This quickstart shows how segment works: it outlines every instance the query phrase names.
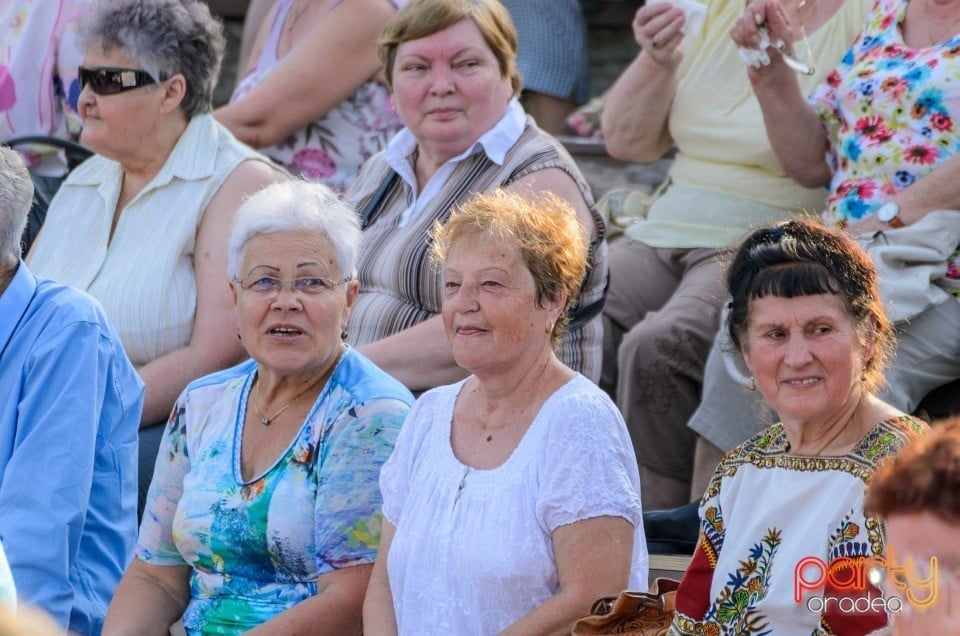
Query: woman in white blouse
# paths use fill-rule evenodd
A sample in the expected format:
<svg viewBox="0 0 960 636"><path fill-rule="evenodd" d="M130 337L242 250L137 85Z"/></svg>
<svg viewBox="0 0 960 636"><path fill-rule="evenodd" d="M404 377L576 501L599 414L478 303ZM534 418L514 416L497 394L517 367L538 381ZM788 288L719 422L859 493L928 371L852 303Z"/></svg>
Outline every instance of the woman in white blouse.
<svg viewBox="0 0 960 636"><path fill-rule="evenodd" d="M588 612L593 599L627 588L646 588L647 554L642 525L637 461L621 415L599 387L558 360L553 348L562 336L572 299L576 299L586 266L587 237L571 206L553 196L531 202L515 194L498 191L469 200L433 235L433 254L443 273L443 324L456 362L472 374L464 381L425 392L409 414L392 455L381 472L384 521L380 548L363 610L366 633L554 633Z"/></svg>
<svg viewBox="0 0 960 636"><path fill-rule="evenodd" d="M81 90L77 107L83 123L81 141L98 154L73 171L52 202L44 225L27 260L35 274L87 291L101 302L146 386L140 437L140 501L145 497L164 422L179 394L191 380L240 361L244 354L235 333L223 326L231 324L232 300L225 279L229 226L241 200L279 176L266 159L239 142L210 115L213 88L224 49L222 26L212 18L205 3L194 0L126 0L101 4L80 28L84 60L79 75Z"/></svg>

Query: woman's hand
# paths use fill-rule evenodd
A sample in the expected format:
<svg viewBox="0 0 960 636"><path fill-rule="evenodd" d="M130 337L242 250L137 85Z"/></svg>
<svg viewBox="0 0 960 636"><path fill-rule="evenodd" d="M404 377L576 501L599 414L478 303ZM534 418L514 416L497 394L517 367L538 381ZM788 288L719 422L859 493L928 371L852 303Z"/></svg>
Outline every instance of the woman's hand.
<svg viewBox="0 0 960 636"><path fill-rule="evenodd" d="M632 24L635 39L650 58L665 69L676 69L682 58L680 44L684 36L683 29L685 22L685 15L683 10L667 2L655 2L643 6L638 10Z"/></svg>
<svg viewBox="0 0 960 636"><path fill-rule="evenodd" d="M780 47L785 46L789 52L795 37L791 22L783 5L777 0L754 0L747 3L743 15L735 21L730 33L735 44L741 49L761 51L765 62L758 65L750 65L748 73L752 82L767 76L794 72L786 64L780 52Z"/></svg>

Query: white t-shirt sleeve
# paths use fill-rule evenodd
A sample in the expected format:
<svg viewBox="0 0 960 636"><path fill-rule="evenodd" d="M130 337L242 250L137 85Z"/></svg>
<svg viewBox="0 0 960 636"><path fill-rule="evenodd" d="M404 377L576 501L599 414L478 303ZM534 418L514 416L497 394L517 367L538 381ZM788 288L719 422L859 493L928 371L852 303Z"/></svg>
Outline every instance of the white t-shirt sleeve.
<svg viewBox="0 0 960 636"><path fill-rule="evenodd" d="M615 516L624 518L635 527L642 524L638 469L633 447L621 415L606 395L594 385L583 382L576 390L549 404L550 411L541 414L550 418L550 429L541 460L541 479L537 503L537 516L546 531L552 533L557 527L600 516Z"/></svg>

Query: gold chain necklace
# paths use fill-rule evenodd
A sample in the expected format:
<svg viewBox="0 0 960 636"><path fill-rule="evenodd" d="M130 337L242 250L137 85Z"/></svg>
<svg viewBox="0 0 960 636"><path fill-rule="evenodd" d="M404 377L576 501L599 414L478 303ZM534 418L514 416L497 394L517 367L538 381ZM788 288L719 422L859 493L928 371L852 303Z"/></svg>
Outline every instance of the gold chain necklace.
<svg viewBox="0 0 960 636"><path fill-rule="evenodd" d="M955 16L953 20L950 21L944 29L940 31L938 35L934 37L931 25L934 21L934 20L929 7L931 0L926 0L924 7L927 18L927 31L929 43L929 46L933 46L944 40L945 38L960 21L960 15Z"/></svg>
<svg viewBox="0 0 960 636"><path fill-rule="evenodd" d="M330 367L314 380L300 393L270 417L265 416L261 411L260 407L261 397L261 385L260 378L257 379L257 395L256 402L254 406L255 412L258 417L261 424L267 427L289 408L329 375L337 365L339 361L341 353L335 359L333 363Z"/></svg>

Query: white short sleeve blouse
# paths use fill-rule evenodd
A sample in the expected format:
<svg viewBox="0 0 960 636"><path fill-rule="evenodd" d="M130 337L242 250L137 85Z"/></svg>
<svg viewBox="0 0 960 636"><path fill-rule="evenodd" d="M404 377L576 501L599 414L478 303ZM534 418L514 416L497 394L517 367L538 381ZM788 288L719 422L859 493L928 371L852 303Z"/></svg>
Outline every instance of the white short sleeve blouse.
<svg viewBox="0 0 960 636"><path fill-rule="evenodd" d="M648 559L643 531L637 463L623 419L605 393L580 374L548 398L512 455L496 469L480 470L462 464L451 451L450 434L454 403L463 383L437 388L421 396L408 416L392 455L381 471L384 516L397 528L386 563L400 633L493 634L512 624L558 592L558 582L551 533L560 526L599 516L621 516L635 526L630 588L646 590Z"/></svg>

